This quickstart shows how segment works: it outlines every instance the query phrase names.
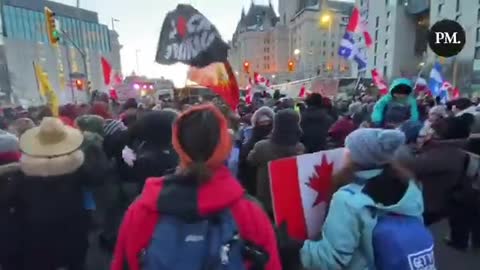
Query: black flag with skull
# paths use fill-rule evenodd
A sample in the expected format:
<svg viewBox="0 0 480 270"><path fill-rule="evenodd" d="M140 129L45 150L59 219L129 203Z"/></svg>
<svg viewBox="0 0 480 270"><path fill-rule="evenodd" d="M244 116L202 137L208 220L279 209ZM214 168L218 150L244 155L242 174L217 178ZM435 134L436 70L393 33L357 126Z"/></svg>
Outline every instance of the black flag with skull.
<svg viewBox="0 0 480 270"><path fill-rule="evenodd" d="M215 26L204 16L197 10L190 5L179 4L176 9L168 13L163 24L158 44L155 62L162 64L170 65L179 62L192 66L199 67L204 67L214 62L226 62L228 53L228 45L224 42Z"/></svg>

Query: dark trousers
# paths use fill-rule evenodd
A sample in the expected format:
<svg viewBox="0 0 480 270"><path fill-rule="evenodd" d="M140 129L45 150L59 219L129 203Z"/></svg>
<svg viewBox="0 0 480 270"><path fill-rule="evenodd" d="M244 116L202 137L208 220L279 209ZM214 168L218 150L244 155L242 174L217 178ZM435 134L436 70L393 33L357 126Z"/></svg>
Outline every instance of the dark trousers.
<svg viewBox="0 0 480 270"><path fill-rule="evenodd" d="M448 219L450 227L450 237L452 244L460 248L468 248L469 244L470 237L471 237L473 246L479 248L480 248L480 209L472 205L468 205L454 202L451 206L451 211Z"/></svg>

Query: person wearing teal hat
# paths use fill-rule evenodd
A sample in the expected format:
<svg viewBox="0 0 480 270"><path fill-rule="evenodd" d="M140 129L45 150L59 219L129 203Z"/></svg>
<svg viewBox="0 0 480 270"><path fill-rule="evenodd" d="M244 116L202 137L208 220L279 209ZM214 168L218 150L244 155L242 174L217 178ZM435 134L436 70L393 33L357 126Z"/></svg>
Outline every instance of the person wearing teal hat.
<svg viewBox="0 0 480 270"><path fill-rule="evenodd" d="M391 87L390 85L389 93L384 96L375 104L371 117L372 122L377 126L382 126L386 120L385 116L388 112L390 108L395 108L396 110L403 107L406 115L408 115L405 120L419 121L418 105L414 96L413 85L412 81L408 79L404 78L398 78L392 82Z"/></svg>

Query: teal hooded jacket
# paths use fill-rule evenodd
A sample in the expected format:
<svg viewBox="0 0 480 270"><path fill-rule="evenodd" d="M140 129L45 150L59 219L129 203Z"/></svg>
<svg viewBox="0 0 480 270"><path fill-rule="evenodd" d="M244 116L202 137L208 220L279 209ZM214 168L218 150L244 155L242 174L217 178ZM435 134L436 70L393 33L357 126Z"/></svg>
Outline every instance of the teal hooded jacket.
<svg viewBox="0 0 480 270"><path fill-rule="evenodd" d="M392 89L393 89L399 85L404 84L409 86L413 88L413 84L411 80L404 78L395 79L391 84L389 89L389 93L376 102L371 117L372 122L378 125L382 123L384 119L385 110L388 105L393 102L399 103L410 107L410 120L417 121L419 120L419 115L417 103L413 91L404 101L395 100L391 93Z"/></svg>
<svg viewBox="0 0 480 270"><path fill-rule="evenodd" d="M373 207L382 211L422 218L424 208L422 194L420 189L417 185L414 180L411 180L408 187L401 200L395 205L384 206L380 204L376 204L369 196L361 192L364 185L355 182L339 189L333 196L328 214L322 229L322 239L318 241L306 240L300 252L300 257L304 268L309 269L350 270L375 270L374 263L375 262L372 244L372 238L373 230L377 222L377 218L373 216L370 207ZM368 181L382 172L382 169L376 169L365 171L357 172L355 176L364 181Z"/></svg>

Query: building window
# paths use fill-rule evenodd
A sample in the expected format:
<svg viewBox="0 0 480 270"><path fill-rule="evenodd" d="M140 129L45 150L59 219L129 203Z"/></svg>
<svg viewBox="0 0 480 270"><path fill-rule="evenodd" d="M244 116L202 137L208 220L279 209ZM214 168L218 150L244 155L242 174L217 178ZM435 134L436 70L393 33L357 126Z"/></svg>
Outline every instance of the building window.
<svg viewBox="0 0 480 270"><path fill-rule="evenodd" d="M376 30L375 33L375 41L379 40L378 39L378 30Z"/></svg>
<svg viewBox="0 0 480 270"><path fill-rule="evenodd" d="M385 6L387 7L389 4L389 0L385 0Z"/></svg>
<svg viewBox="0 0 480 270"><path fill-rule="evenodd" d="M332 42L332 48L336 47L335 46L335 42Z"/></svg>
<svg viewBox="0 0 480 270"><path fill-rule="evenodd" d="M478 9L477 14L477 22L480 23L480 9Z"/></svg>
<svg viewBox="0 0 480 270"><path fill-rule="evenodd" d="M386 27L386 32L388 33L390 29L390 26L388 24Z"/></svg>
<svg viewBox="0 0 480 270"><path fill-rule="evenodd" d="M438 7L438 14L439 16L442 12L443 6L445 4L439 4Z"/></svg>
<svg viewBox="0 0 480 270"><path fill-rule="evenodd" d="M323 41L323 47L326 47L326 41Z"/></svg>
<svg viewBox="0 0 480 270"><path fill-rule="evenodd" d="M456 0L456 11L459 12L460 8L460 0Z"/></svg>
<svg viewBox="0 0 480 270"><path fill-rule="evenodd" d="M374 48L374 52L376 55L377 52L378 47L377 49L378 45L377 47L378 43L376 41Z"/></svg>
<svg viewBox="0 0 480 270"><path fill-rule="evenodd" d="M326 51L323 51L322 55L325 56L326 55Z"/></svg>
<svg viewBox="0 0 480 270"><path fill-rule="evenodd" d="M334 57L334 52L331 52L331 56Z"/></svg>
<svg viewBox="0 0 480 270"><path fill-rule="evenodd" d="M374 60L373 63L374 61L373 65L376 66L377 58L378 57L374 56Z"/></svg>
<svg viewBox="0 0 480 270"><path fill-rule="evenodd" d="M389 40L387 38L385 41L385 45L387 46L389 42Z"/></svg>
<svg viewBox="0 0 480 270"><path fill-rule="evenodd" d="M388 57L388 53L385 53L384 55L384 59L387 59Z"/></svg>
<svg viewBox="0 0 480 270"><path fill-rule="evenodd" d="M480 42L480 28L477 28L476 35L476 42Z"/></svg>
<svg viewBox="0 0 480 270"><path fill-rule="evenodd" d="M379 16L377 16L376 19L376 27L380 26L379 25Z"/></svg>
<svg viewBox="0 0 480 270"><path fill-rule="evenodd" d="M387 77L387 73L388 69L387 71L387 66L384 66L383 71L383 76L386 77Z"/></svg>
<svg viewBox="0 0 480 270"><path fill-rule="evenodd" d="M390 19L391 13L389 10L386 15L387 19Z"/></svg>
<svg viewBox="0 0 480 270"><path fill-rule="evenodd" d="M475 50L474 58L476 59L480 59L480 47L476 47Z"/></svg>

